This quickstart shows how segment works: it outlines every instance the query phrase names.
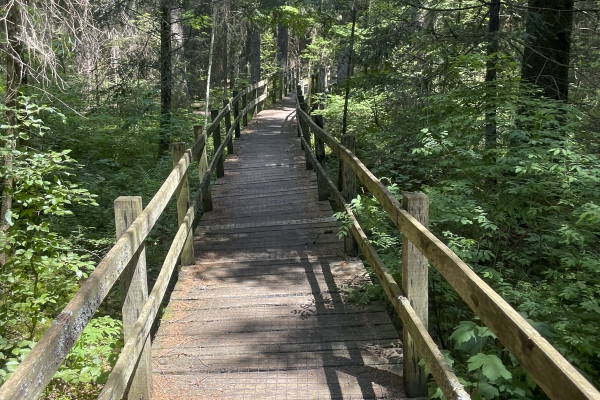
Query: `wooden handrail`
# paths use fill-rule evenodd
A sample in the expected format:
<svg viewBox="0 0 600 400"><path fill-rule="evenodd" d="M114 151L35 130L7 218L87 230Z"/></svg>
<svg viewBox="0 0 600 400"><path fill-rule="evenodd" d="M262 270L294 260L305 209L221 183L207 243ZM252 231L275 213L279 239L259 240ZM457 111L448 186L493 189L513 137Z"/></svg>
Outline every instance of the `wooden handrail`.
<svg viewBox="0 0 600 400"><path fill-rule="evenodd" d="M315 169L322 179L326 180L331 195L338 206L346 211L352 223L351 231L369 264L373 269L377 276L388 297L415 341L420 352L447 399L462 400L470 398L440 351L408 301L371 244L344 198L318 161L315 154L310 150L310 146L304 137L300 137L305 149L309 149L308 153Z"/></svg>
<svg viewBox="0 0 600 400"><path fill-rule="evenodd" d="M472 270L450 249L412 216L403 209L395 197L364 165L354 154L316 124L307 113L297 106L297 117L344 162L349 165L363 184L378 201L396 226L441 274L482 321L498 338L511 353L520 361L536 382L551 399L600 399L600 392L588 381L514 309ZM437 381L446 396L450 397L451 393L445 391L441 381ZM387 294L394 304L396 292L391 292ZM428 363L427 355L423 355L432 373L434 367ZM360 239L353 229L353 233L360 244ZM380 277L385 283L388 278ZM368 248L365 257L371 253Z"/></svg>
<svg viewBox="0 0 600 400"><path fill-rule="evenodd" d="M0 389L0 400L33 399L39 398L111 288L136 254L173 195L187 177L187 169L205 148L208 134L213 131L244 95L267 84L267 78L244 89L225 105L218 115L183 155L147 206L112 247L50 327ZM187 210L173 241L154 287L143 307L133 329L101 395L100 399L117 399L121 397L133 373L165 293L168 284L202 201L208 195L212 175L216 168L218 159L223 156L225 147L233 140L234 128L252 107L263 102L269 96L266 92L246 106L235 120L220 146L215 150L212 161L201 179L200 187L193 201Z"/></svg>

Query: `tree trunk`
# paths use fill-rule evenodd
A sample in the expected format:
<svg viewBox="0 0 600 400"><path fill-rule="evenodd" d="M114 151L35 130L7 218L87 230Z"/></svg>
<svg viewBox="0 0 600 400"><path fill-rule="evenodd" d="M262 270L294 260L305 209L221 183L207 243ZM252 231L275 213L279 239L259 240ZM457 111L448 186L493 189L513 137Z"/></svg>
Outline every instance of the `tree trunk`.
<svg viewBox="0 0 600 400"><path fill-rule="evenodd" d="M279 65L281 70L285 70L288 66L288 58L289 36L288 26L279 25L278 28L277 40L278 46L278 59Z"/></svg>
<svg viewBox="0 0 600 400"><path fill-rule="evenodd" d="M345 87L345 83L349 74L351 45L348 41L343 41L341 45L342 49L337 55L337 78L336 83L338 88ZM352 21L352 12L346 13L342 16L342 24L346 24Z"/></svg>
<svg viewBox="0 0 600 400"><path fill-rule="evenodd" d="M7 43L6 85L5 106L8 108L6 112L6 120L9 127L6 130L6 141L2 144L7 152L3 160L4 166L8 172L12 169L12 156L9 151L17 146L18 137L14 127L18 124L17 116L15 111L18 105L17 100L20 88L24 81L24 76L23 65L21 57L23 50L23 44L20 38L19 32L22 26L21 15L21 10L18 2L14 2L7 11L5 31L7 35ZM9 226L7 219L7 215L12 207L12 196L11 192L14 184L13 178L8 174L3 178L2 185L2 202L0 212L0 242L2 250L0 254L0 268L8 261L9 252L4 251L4 241L6 237Z"/></svg>
<svg viewBox="0 0 600 400"><path fill-rule="evenodd" d="M348 105L350 89L350 81L347 79L350 77L352 68L352 60L356 20L356 4L354 3L352 11L352 24L350 41L348 59L347 72L345 82L345 94L343 115L342 126L342 135L347 134L347 123Z"/></svg>
<svg viewBox="0 0 600 400"><path fill-rule="evenodd" d="M544 96L557 100L568 101L568 86L571 36L573 13L573 0L529 0L526 27L525 47L523 56L522 79L541 88Z"/></svg>
<svg viewBox="0 0 600 400"><path fill-rule="evenodd" d="M489 37L488 42L486 68L486 76L485 80L488 84L488 90L491 107L486 112L485 141L486 148L491 149L496 147L497 139L496 109L495 106L497 67L499 46L498 35L500 23L500 0L493 0L490 4L490 11L488 29L488 33Z"/></svg>
<svg viewBox="0 0 600 400"><path fill-rule="evenodd" d="M183 10L181 0L172 0L171 19L172 40L173 54L174 73L177 78L176 93L180 96L189 98L189 94L187 80L187 74L185 62L183 55L183 48L185 44L183 22Z"/></svg>
<svg viewBox="0 0 600 400"><path fill-rule="evenodd" d="M227 97L228 86L227 82L228 74L228 50L227 45L228 37L229 1L220 2L220 8L217 17L215 29L215 37L212 74L213 82L213 87L222 89L224 97Z"/></svg>
<svg viewBox="0 0 600 400"><path fill-rule="evenodd" d="M257 27L251 25L249 26L250 32L250 54L251 74L251 78L250 76L252 82L257 82L261 80L261 62L260 58L261 54L260 43L261 45L260 33Z"/></svg>
<svg viewBox="0 0 600 400"><path fill-rule="evenodd" d="M170 144L170 123L172 95L172 61L171 56L172 52L171 41L172 30L171 29L171 0L162 0L161 5L161 49L160 62L161 84L161 108L160 131L160 136L158 148L158 156L161 156L168 151Z"/></svg>

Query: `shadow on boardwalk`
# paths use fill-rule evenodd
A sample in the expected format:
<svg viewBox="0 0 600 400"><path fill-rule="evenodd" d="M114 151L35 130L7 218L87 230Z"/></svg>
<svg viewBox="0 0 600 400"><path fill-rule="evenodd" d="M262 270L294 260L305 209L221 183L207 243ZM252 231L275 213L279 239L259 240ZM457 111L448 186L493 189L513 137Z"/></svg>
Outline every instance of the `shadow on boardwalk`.
<svg viewBox="0 0 600 400"><path fill-rule="evenodd" d="M398 336L382 304L359 307L344 302L343 289L364 279L365 272L360 260L348 260L343 254L343 243L336 238L337 229L329 203L317 201L316 181L312 172L306 170L294 124L292 99L284 99L283 105L261 113L235 143L235 153L227 156L225 177L219 180L213 190L214 210L203 216L195 237L196 265L184 267L153 344L154 399L404 399L402 384L402 355Z"/></svg>

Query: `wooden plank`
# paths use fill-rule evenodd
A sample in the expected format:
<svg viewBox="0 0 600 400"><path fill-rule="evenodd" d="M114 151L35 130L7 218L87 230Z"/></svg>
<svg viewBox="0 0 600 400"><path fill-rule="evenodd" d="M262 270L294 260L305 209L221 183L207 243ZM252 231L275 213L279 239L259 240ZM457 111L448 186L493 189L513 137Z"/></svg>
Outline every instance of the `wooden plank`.
<svg viewBox="0 0 600 400"><path fill-rule="evenodd" d="M46 387L102 301L145 239L166 206L188 168L191 161L191 151L188 150L170 174L147 206L98 265L71 300L27 356L0 389L0 399L5 400L28 399L37 399Z"/></svg>
<svg viewBox="0 0 600 400"><path fill-rule="evenodd" d="M317 132L330 147L337 154L351 167L361 181L379 202L395 224L402 232L444 277L473 311L478 315L486 326L492 330L504 345L522 364L549 397L553 399L590 399L600 398L600 392L588 381L513 308L475 273L451 250L413 217L402 208L396 199L363 164L357 157L323 130ZM312 121L308 115L298 110L299 117L310 125Z"/></svg>

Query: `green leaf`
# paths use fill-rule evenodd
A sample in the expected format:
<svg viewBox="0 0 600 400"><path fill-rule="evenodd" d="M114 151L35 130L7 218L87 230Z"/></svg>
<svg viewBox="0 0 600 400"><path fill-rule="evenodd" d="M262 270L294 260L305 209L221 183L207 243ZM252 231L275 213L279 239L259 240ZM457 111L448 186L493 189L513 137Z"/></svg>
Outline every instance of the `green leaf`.
<svg viewBox="0 0 600 400"><path fill-rule="evenodd" d="M479 353L468 360L468 370L471 371L481 368L484 376L492 382L495 382L500 376L507 380L511 379L512 375L504 366L501 360L495 355L491 355Z"/></svg>

